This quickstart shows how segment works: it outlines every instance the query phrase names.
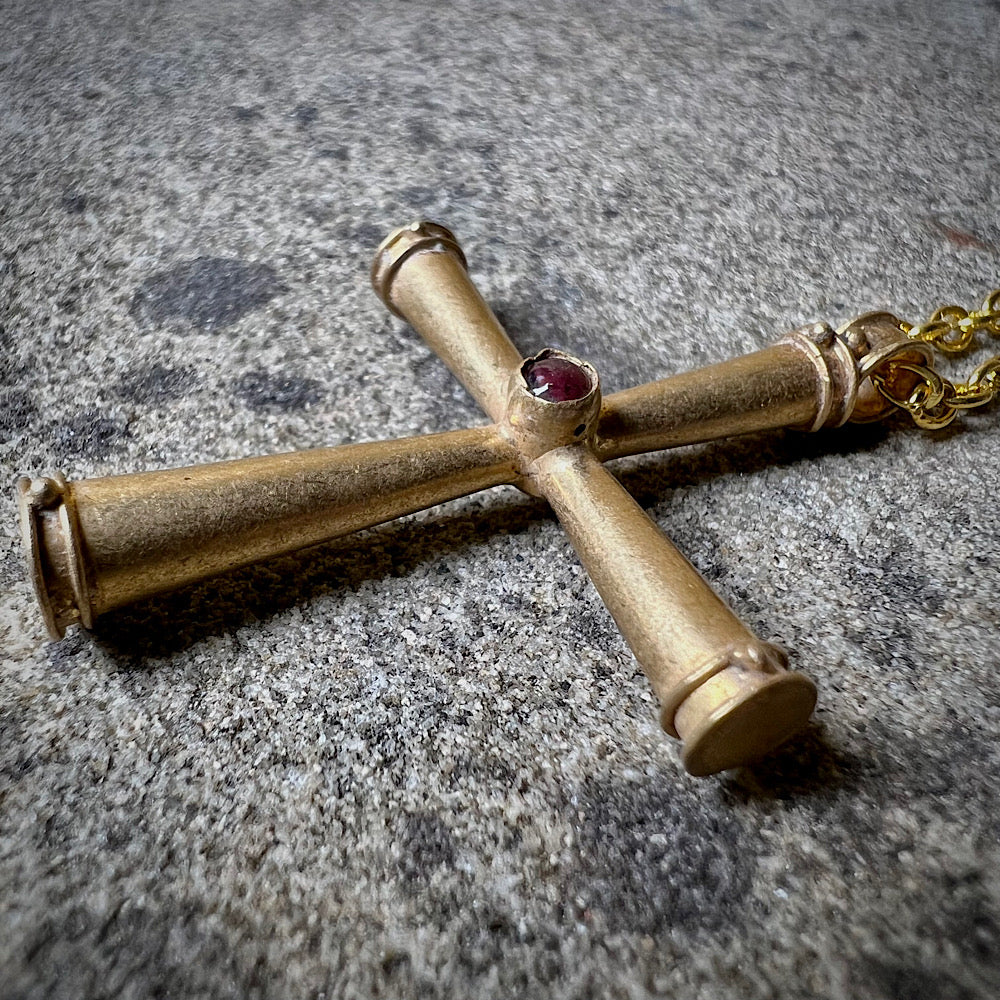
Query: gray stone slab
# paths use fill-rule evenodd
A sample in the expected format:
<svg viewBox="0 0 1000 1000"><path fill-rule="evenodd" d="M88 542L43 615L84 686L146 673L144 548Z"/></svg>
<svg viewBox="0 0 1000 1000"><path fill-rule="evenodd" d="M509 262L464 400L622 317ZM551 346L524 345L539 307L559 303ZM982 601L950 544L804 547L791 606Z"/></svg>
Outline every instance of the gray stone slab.
<svg viewBox="0 0 1000 1000"><path fill-rule="evenodd" d="M120 613L97 632L48 643L21 565L12 492L0 494L0 993L7 997L672 997L995 998L1000 974L998 568L1000 437L994 409L935 435L905 425L761 436L622 463L622 477L655 519L759 634L780 640L821 689L814 726L761 767L699 782L684 776L643 677L546 508L509 490L494 491ZM761 347L793 325L886 307L915 320L946 300L972 305L998 283L1000 12L996 3L407 3L10 3L0 12L0 302L4 479L52 467L86 477L463 426L482 417L422 342L382 309L366 284L370 252L389 228L423 215L457 231L479 284L522 348L563 347L596 363L610 391Z"/></svg>

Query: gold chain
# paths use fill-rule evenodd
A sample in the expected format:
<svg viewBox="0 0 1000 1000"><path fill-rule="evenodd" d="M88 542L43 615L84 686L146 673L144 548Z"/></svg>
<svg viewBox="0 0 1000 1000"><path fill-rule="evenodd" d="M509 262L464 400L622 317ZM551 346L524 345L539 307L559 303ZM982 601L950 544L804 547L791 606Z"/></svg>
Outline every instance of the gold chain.
<svg viewBox="0 0 1000 1000"><path fill-rule="evenodd" d="M909 413L919 427L937 429L947 426L960 410L986 405L1000 392L1000 355L991 358L976 368L966 382L953 383L929 366L899 357L907 352L908 342L915 341L932 345L947 353L960 353L973 346L980 331L1000 338L1000 289L995 289L987 297L980 308L971 312L953 304L937 309L927 322L915 326L900 320L900 326L909 339L880 354L877 365L871 373L872 383L886 399ZM905 394L893 388L901 383L892 376L901 369L916 377L918 381L906 380Z"/></svg>

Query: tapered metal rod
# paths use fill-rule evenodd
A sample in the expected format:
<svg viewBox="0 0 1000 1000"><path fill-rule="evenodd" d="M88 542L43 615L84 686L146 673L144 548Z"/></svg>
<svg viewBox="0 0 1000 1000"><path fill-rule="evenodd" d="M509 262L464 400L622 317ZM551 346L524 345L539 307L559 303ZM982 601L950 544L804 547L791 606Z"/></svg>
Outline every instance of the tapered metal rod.
<svg viewBox="0 0 1000 1000"><path fill-rule="evenodd" d="M327 448L163 471L66 482L60 476L19 480L23 531L37 590L49 630L55 638L77 620L88 627L105 611L247 564L322 542L461 496L518 479L517 458L509 438L491 426L397 440Z"/></svg>
<svg viewBox="0 0 1000 1000"><path fill-rule="evenodd" d="M371 271L372 282L376 292L392 311L406 319L443 361L492 420L500 422L505 412L509 379L522 363L522 357L466 273L465 257L451 232L437 224L424 222L401 228L389 236L376 252Z"/></svg>
<svg viewBox="0 0 1000 1000"><path fill-rule="evenodd" d="M691 372L606 396L598 430L596 450L602 460L782 427L797 427L807 431L841 423L849 417L853 404L851 377L855 364L847 348L830 330L825 352L810 339L806 331L799 332L766 349ZM838 404L824 414L824 406L836 391ZM829 374L844 375L835 382ZM820 354L821 367L811 349ZM827 327L816 328L824 335Z"/></svg>
<svg viewBox="0 0 1000 1000"><path fill-rule="evenodd" d="M548 451L535 461L535 480L560 520L594 584L651 683L661 703L661 723L667 732L682 739L684 764L691 774L708 774L760 756L806 723L815 705L817 689L804 675L786 671L786 657L780 649L757 638L746 628L619 483L585 447L571 446ZM696 690L710 682L717 697L705 698L707 710L678 714L678 710ZM736 708L741 722L735 727L729 713Z"/></svg>
<svg viewBox="0 0 1000 1000"><path fill-rule="evenodd" d="M870 382L858 384L858 362L866 353L906 339L897 318L887 313L872 313L860 318L838 333L825 323L814 323L790 332L772 346L750 354L605 396L595 442L595 452L602 461L634 454L709 441L729 436L786 428L813 431L840 426L849 420L865 423L891 412L893 406L876 392ZM926 345L911 343L906 360L927 363L930 355Z"/></svg>

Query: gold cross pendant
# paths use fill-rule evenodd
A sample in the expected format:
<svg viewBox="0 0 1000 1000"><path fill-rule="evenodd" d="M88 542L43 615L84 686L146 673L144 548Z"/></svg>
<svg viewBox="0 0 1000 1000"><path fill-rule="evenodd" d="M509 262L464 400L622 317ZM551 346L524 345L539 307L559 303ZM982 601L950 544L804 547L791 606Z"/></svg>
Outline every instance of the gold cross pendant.
<svg viewBox="0 0 1000 1000"><path fill-rule="evenodd" d="M980 383L954 387L931 370L928 345L908 325L887 313L868 314L836 332L824 323L795 330L766 350L602 398L598 373L584 361L550 348L524 360L467 276L464 254L450 231L434 223L417 223L392 233L377 251L372 270L373 286L386 305L419 332L491 418L488 426L437 434L68 483L58 474L18 481L22 529L34 584L49 631L57 639L71 623L91 628L96 618L114 608L247 564L351 533L486 488L509 484L548 500L660 700L662 728L683 741L683 764L693 775L706 775L758 759L803 726L815 706L816 688L805 675L787 670L785 653L751 634L603 465L614 458L781 426L814 431L856 420L877 420L900 405L932 426L951 418L943 411L965 391L992 396L999 366L976 373Z"/></svg>

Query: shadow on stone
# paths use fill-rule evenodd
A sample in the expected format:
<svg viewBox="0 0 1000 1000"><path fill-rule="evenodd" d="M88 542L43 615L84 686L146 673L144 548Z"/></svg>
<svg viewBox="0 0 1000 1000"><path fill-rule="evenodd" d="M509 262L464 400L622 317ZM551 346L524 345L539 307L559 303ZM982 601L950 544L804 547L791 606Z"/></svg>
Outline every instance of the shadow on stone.
<svg viewBox="0 0 1000 1000"><path fill-rule="evenodd" d="M851 759L828 743L821 725L811 721L805 728L776 750L755 764L725 773L720 779L723 795L730 803L747 802L754 800L786 800L806 798L852 788L858 784L861 768Z"/></svg>
<svg viewBox="0 0 1000 1000"><path fill-rule="evenodd" d="M848 425L837 430L811 434L788 430L764 432L660 452L639 458L636 466L620 468L613 462L608 466L643 507L660 503L664 489L695 485L720 475L751 475L772 467L788 467L829 455L850 455L874 450L882 445L891 434L898 430L884 424L870 425Z"/></svg>

